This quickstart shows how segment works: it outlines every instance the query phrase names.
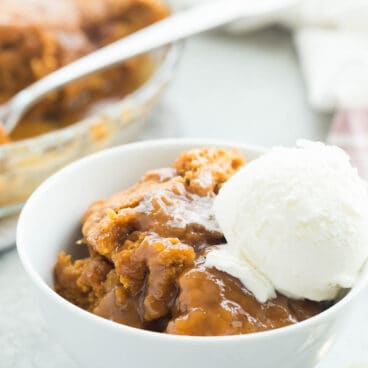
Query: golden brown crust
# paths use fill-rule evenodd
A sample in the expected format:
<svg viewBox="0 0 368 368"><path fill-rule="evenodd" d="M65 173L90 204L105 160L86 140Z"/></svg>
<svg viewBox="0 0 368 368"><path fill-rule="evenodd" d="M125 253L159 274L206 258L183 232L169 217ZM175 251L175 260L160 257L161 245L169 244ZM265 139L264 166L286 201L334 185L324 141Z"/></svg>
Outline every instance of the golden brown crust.
<svg viewBox="0 0 368 368"><path fill-rule="evenodd" d="M244 161L239 152L207 148L183 153L171 168L149 172L134 186L105 200L96 202L87 211L83 219L83 241L88 247L91 257L73 262L62 252L55 268L55 280L56 290L67 299L98 315L130 326L174 334L197 335L228 335L253 332L285 326L311 317L324 309L323 305L305 301L293 301L281 296L262 304L236 279L225 273L212 269L208 269L203 266L207 248L225 241L222 234L215 226L212 211L212 203L221 185L233 175ZM101 263L109 266L96 268L96 259ZM93 273L95 269L105 271Z"/></svg>
<svg viewBox="0 0 368 368"><path fill-rule="evenodd" d="M54 271L55 285L55 290L61 295L75 304L90 311L105 292L104 285L108 274L112 269L112 265L105 259L98 255L79 260L73 262L71 256L66 254L65 252L60 252Z"/></svg>
<svg viewBox="0 0 368 368"><path fill-rule="evenodd" d="M182 153L178 159L174 162L174 166L177 170L179 174L183 176L191 190L200 195L210 192L217 194L222 184L228 180L240 167L244 165L244 160L239 151L234 149L227 151L222 149L210 148L206 148L204 149L197 149Z"/></svg>
<svg viewBox="0 0 368 368"><path fill-rule="evenodd" d="M132 231L152 231L163 237L175 237L188 244L200 247L203 243L216 244L223 241L223 236L215 226L211 207L215 196L211 190L207 192L202 191L200 196L191 192L185 182L184 178L173 169L162 169L147 174L134 186L126 191L116 194L104 201L98 201L88 209L83 219L82 231L86 241L90 245L101 254L110 257L113 251L123 244ZM204 223L209 224L213 223L213 229L206 229ZM214 182L214 186L218 185Z"/></svg>

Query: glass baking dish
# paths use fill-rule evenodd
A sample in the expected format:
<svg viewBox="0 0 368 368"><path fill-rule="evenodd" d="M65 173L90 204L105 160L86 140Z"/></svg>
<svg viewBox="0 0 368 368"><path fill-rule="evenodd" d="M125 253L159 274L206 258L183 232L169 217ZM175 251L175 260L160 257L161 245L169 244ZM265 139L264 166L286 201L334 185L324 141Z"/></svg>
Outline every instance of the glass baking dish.
<svg viewBox="0 0 368 368"><path fill-rule="evenodd" d="M181 46L177 44L156 50L150 54L154 70L152 76L139 88L118 102L107 106L99 113L63 129L32 138L0 146L0 219L9 216L18 212L27 198L38 185L51 174L72 161L89 154L110 147L131 141L142 128L144 123L157 103L160 96L173 75L180 51Z"/></svg>

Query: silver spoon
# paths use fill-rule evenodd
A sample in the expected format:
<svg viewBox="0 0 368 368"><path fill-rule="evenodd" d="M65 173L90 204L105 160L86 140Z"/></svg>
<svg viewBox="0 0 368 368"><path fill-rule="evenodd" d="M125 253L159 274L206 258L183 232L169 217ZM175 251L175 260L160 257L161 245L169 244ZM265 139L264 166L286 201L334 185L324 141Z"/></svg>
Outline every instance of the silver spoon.
<svg viewBox="0 0 368 368"><path fill-rule="evenodd" d="M50 92L58 89L72 81L112 66L130 58L168 44L217 27L241 18L253 20L258 17L274 13L297 4L300 0L261 0L257 1L233 0L218 0L205 3L174 14L163 20L134 33L75 61L63 67L34 83L18 93L6 103L0 106L0 121L8 134L13 130L27 111L31 107L44 96Z"/></svg>

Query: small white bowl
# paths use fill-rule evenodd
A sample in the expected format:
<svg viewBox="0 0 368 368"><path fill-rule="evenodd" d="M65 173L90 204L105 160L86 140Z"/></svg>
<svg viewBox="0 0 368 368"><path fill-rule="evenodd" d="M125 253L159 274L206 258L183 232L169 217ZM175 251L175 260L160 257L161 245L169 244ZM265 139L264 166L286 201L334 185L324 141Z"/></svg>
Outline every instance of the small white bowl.
<svg viewBox="0 0 368 368"><path fill-rule="evenodd" d="M276 330L246 335L218 337L199 337L177 336L146 331L125 326L99 317L85 311L68 302L53 291L52 282L53 268L58 252L73 249L73 241L77 239L82 214L91 203L128 187L137 181L147 170L168 166L182 151L205 146L238 147L249 161L262 153L262 149L245 145L206 140L174 140L153 141L131 144L107 150L77 161L50 177L34 192L21 213L17 233L18 250L22 263L35 285L36 297L47 325L51 331L81 367L99 368L111 366L117 367L204 368L210 367L255 368L312 368L322 358L334 340L339 326L346 320L349 310L368 281L368 269L364 270L358 283L343 299L321 314L298 324Z"/></svg>

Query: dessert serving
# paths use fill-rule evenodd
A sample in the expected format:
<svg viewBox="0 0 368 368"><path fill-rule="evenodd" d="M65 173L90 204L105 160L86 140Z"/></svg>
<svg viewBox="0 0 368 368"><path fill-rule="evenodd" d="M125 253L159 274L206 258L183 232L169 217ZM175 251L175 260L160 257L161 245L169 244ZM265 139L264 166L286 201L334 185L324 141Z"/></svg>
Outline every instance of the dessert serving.
<svg viewBox="0 0 368 368"><path fill-rule="evenodd" d="M59 254L54 270L54 289L66 299L78 306L101 317L134 327L172 334L209 336L243 334L267 330L294 324L319 314L329 307L353 285L368 254L366 225L368 220L366 186L351 166L346 155L336 148L310 143L294 149L276 149L247 165L238 150L226 150L214 148L195 149L181 154L171 167L150 171L134 186L105 200L98 201L89 208L82 219L82 238L75 246L88 249L88 257L76 259L64 252Z"/></svg>
<svg viewBox="0 0 368 368"><path fill-rule="evenodd" d="M97 368L124 364L139 367L150 366L168 368L232 367L273 368L312 368L323 359L350 318L352 308L360 304L368 282L366 232L368 203L365 183L360 179L342 150L320 144L303 144L295 148L273 149L267 152L258 147L207 140L169 139L124 145L98 153L69 165L44 182L28 200L20 216L17 234L17 247L21 261L35 288L37 303L48 328L79 365ZM254 246L262 260L255 257ZM230 201L229 192L236 194ZM325 286L335 282L335 288ZM314 289L323 290L319 296Z"/></svg>
<svg viewBox="0 0 368 368"><path fill-rule="evenodd" d="M60 0L56 2L45 0L2 0L0 6L0 103L5 102L19 91L51 72L99 48L163 18L168 15L168 8L159 0ZM16 128L10 136L10 140L18 140L34 136L67 126L88 115L94 104L103 100L118 99L128 94L145 82L152 72L152 64L148 56L140 56L110 69L79 80L68 85L58 92L51 94L37 105ZM7 143L9 138L0 133L0 142Z"/></svg>

